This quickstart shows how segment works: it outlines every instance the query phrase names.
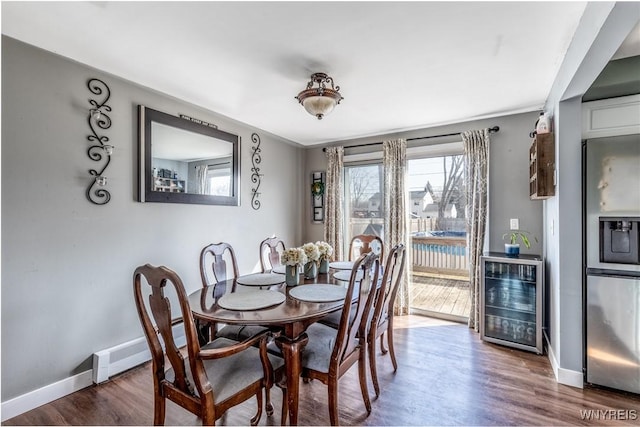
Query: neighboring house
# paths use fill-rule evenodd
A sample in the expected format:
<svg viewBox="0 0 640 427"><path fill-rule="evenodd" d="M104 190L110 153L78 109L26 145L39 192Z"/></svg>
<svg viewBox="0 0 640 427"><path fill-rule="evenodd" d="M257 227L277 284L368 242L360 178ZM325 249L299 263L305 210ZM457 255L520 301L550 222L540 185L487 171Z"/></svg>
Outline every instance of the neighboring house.
<svg viewBox="0 0 640 427"><path fill-rule="evenodd" d="M442 196L442 190L435 190L428 180L423 191L413 191L410 193L411 203L411 211L414 217L425 218L435 218L439 217L440 204L440 200ZM459 212L464 212L459 207L449 202L443 210L443 218L457 218ZM452 199L456 200L460 199L459 194L454 194Z"/></svg>
<svg viewBox="0 0 640 427"><path fill-rule="evenodd" d="M382 201L380 192L377 192L368 199L368 205L367 210L368 216L373 217L380 217L380 209Z"/></svg>

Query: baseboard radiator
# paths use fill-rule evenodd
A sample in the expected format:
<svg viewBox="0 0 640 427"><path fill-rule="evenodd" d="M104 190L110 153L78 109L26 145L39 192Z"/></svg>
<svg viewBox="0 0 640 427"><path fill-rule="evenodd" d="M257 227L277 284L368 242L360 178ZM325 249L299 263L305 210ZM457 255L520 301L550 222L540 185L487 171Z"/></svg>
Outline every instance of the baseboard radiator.
<svg viewBox="0 0 640 427"><path fill-rule="evenodd" d="M147 342L145 337L141 337L104 350L99 351L93 354L93 383L99 384L120 373L137 366L150 360L151 356ZM184 333L184 329L182 325L176 325L173 329L174 336L176 343L179 347L186 345L186 339Z"/></svg>

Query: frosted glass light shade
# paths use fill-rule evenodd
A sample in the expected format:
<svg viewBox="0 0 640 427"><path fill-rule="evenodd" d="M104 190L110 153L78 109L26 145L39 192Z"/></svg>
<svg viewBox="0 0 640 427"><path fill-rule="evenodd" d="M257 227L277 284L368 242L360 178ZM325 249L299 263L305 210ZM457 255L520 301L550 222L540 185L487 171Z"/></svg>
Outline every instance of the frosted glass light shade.
<svg viewBox="0 0 640 427"><path fill-rule="evenodd" d="M336 100L327 96L312 96L307 98L303 101L303 105L306 111L320 119L325 115L330 113L334 109L336 105Z"/></svg>

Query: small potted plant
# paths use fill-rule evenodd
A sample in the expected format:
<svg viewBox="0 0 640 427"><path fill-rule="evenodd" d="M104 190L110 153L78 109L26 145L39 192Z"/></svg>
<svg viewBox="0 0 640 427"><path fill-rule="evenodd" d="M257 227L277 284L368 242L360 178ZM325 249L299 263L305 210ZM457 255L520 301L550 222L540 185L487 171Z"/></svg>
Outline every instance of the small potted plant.
<svg viewBox="0 0 640 427"><path fill-rule="evenodd" d="M512 230L502 235L503 240L508 239L508 242L505 243L505 253L507 256L511 256L515 257L519 255L520 251L520 245L517 240L520 240L528 250L531 246L531 241L529 236L531 236L537 244L537 238L527 231L523 230Z"/></svg>

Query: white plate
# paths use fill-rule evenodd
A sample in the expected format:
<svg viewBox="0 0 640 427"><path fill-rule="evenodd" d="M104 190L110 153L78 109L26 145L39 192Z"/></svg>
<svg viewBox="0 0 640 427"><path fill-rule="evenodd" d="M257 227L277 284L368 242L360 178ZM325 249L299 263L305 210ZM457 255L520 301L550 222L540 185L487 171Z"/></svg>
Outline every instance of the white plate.
<svg viewBox="0 0 640 427"><path fill-rule="evenodd" d="M242 311L255 310L261 309L274 306L280 304L286 300L285 294L276 291L268 290L251 290L253 291L241 292L236 292L223 295L218 301L218 305L222 308L230 310Z"/></svg>
<svg viewBox="0 0 640 427"><path fill-rule="evenodd" d="M338 262L333 262L329 263L329 267L334 269L341 270L351 270L353 267L354 263L350 261L336 261Z"/></svg>
<svg viewBox="0 0 640 427"><path fill-rule="evenodd" d="M257 273L255 274L251 274L238 277L235 281L239 284L249 286L270 286L279 284L284 283L285 279L283 275L279 274L271 273Z"/></svg>
<svg viewBox="0 0 640 427"><path fill-rule="evenodd" d="M329 302L343 300L346 295L346 288L340 286L328 284L311 284L309 285L301 285L291 289L289 293L290 296L302 301L311 302Z"/></svg>
<svg viewBox="0 0 640 427"><path fill-rule="evenodd" d="M286 266L287 265L278 265L271 270L272 273L281 274L285 274Z"/></svg>

